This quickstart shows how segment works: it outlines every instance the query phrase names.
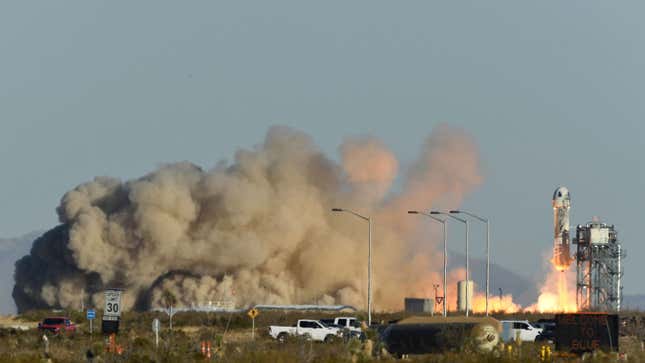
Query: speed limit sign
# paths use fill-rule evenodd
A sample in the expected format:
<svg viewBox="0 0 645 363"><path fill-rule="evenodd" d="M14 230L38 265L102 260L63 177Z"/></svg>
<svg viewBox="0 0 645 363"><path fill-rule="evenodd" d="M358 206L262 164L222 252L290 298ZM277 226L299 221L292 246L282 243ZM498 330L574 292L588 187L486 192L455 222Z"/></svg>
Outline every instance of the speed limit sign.
<svg viewBox="0 0 645 363"><path fill-rule="evenodd" d="M103 316L103 320L118 320L121 315L121 290L112 289L110 290L105 290L105 307Z"/></svg>
<svg viewBox="0 0 645 363"><path fill-rule="evenodd" d="M121 301L121 295L122 291L118 289L108 289L104 291L105 301L105 306L102 321L102 330L103 334L114 334L118 333L119 327L119 322L122 308Z"/></svg>

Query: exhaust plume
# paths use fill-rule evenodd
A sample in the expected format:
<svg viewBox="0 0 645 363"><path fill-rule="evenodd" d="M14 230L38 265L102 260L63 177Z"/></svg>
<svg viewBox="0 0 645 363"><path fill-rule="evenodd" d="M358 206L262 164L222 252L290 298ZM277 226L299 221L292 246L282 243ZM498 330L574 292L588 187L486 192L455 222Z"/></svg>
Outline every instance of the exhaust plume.
<svg viewBox="0 0 645 363"><path fill-rule="evenodd" d="M286 127L271 127L261 144L253 148L237 150L231 163L220 162L210 171L186 162L167 164L138 179L126 181L101 176L78 186L64 195L57 209L60 223L35 241L29 254L16 262L14 296L19 311L37 308L80 306L81 301L96 306L102 303L102 290L107 287L124 287L124 308L145 309L161 305L162 292L169 289L185 307L220 300L234 301L237 305L303 303L337 303L365 306L367 224L351 216L329 213L332 207L351 208L374 218L373 251L376 310L400 308L404 296L427 290L431 283L440 281L441 257L432 244L418 242L420 220L406 215L407 209L456 208L464 196L481 182L478 154L474 142L461 130L442 125L435 128L423 146L419 158L402 178L402 192L389 191L398 171L398 161L383 143L373 138L348 139L340 146L341 164L326 157L305 133Z"/></svg>

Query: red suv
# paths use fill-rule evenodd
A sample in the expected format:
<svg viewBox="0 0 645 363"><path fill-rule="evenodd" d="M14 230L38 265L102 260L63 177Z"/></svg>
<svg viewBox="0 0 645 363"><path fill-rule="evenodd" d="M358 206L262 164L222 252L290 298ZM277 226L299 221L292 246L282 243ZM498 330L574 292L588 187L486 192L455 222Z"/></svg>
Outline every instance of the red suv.
<svg viewBox="0 0 645 363"><path fill-rule="evenodd" d="M48 317L38 324L38 329L43 331L55 333L65 332L72 333L76 331L76 326L69 318L65 317Z"/></svg>

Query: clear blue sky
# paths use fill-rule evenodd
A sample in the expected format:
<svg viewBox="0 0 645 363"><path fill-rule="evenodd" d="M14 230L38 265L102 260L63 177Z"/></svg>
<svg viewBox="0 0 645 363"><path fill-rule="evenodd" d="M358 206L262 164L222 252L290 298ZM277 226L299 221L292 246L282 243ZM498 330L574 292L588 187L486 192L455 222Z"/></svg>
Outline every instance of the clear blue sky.
<svg viewBox="0 0 645 363"><path fill-rule="evenodd" d="M552 235L551 194L557 185L567 185L572 193L572 222L583 223L595 216L616 224L628 254L625 293L645 293L639 277L645 274L645 265L637 261L645 252L641 234L645 178L642 165L644 126L645 3L636 1L396 1L334 2L104 1L15 1L0 4L0 236L11 237L56 224L55 208L64 192L96 175L136 178L163 162L189 160L208 168L237 149L259 143L270 124L289 124L310 133L331 157L336 157L336 147L346 135L371 134L384 140L404 162L413 159L425 135L440 121L466 128L480 144L486 182L466 201L466 207L487 214L493 219L495 261L526 275L539 271L541 254L550 250Z"/></svg>

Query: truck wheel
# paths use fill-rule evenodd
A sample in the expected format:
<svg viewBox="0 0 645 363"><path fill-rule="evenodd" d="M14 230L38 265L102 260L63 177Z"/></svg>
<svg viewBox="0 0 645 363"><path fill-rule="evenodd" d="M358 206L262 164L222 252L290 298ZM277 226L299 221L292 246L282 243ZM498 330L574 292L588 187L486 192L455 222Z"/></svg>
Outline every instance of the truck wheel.
<svg viewBox="0 0 645 363"><path fill-rule="evenodd" d="M324 339L324 343L330 344L335 342L336 337L334 335L328 334Z"/></svg>
<svg viewBox="0 0 645 363"><path fill-rule="evenodd" d="M281 343L285 343L287 340L288 334L286 333L280 333L277 337L277 341Z"/></svg>

